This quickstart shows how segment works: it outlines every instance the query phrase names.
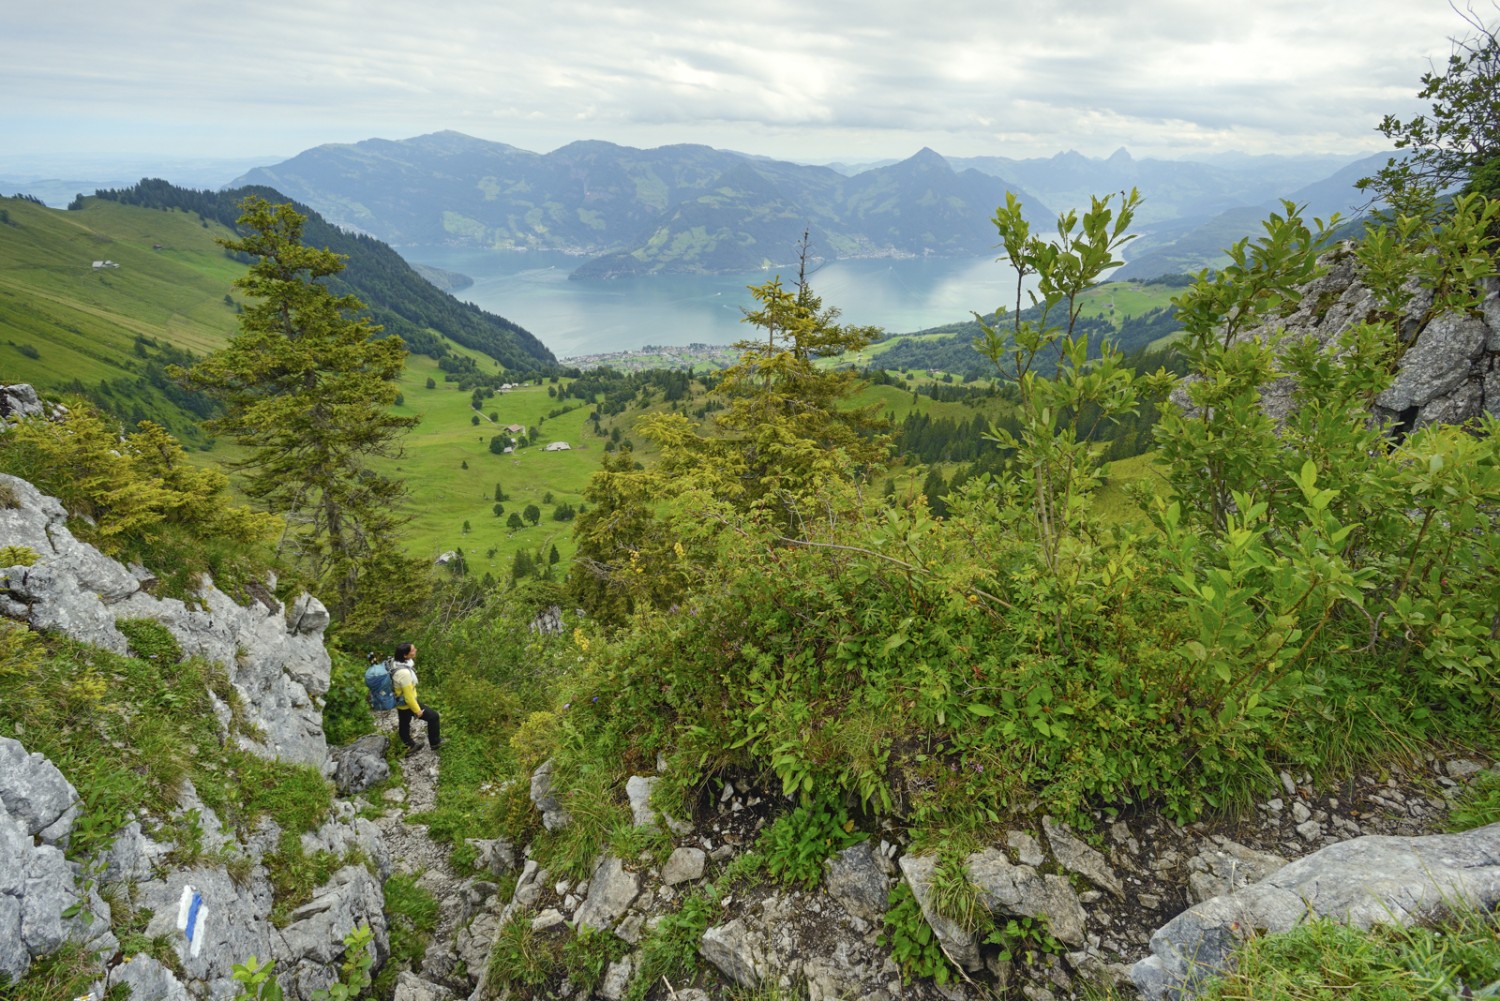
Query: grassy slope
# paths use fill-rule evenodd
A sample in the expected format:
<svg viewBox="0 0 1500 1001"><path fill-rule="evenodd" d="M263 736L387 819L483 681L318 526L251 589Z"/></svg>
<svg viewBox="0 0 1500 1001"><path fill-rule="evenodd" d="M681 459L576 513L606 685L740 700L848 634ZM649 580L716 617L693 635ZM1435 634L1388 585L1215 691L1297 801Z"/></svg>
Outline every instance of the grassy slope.
<svg viewBox="0 0 1500 1001"><path fill-rule="evenodd" d="M29 381L45 390L78 380L88 384L135 374L132 349L136 335L160 338L199 354L223 344L236 328L236 312L223 298L244 267L225 257L212 240L226 233L182 213L149 212L96 201L79 212L61 212L18 200L3 200L11 224L0 226L0 361L7 378ZM92 262L104 258L120 264L118 269L93 269ZM31 360L15 348L27 343L41 355Z"/></svg>
<svg viewBox="0 0 1500 1001"><path fill-rule="evenodd" d="M223 255L213 240L226 232L187 213L152 211L91 199L82 211L60 212L17 200L3 200L14 225L0 226L0 370L6 378L53 390L77 379L88 384L135 374L134 339L140 333L202 354L220 345L237 330L236 313L223 299L243 267ZM475 573L506 577L517 549L546 552L554 544L565 561L573 552L570 523L551 520L554 505L565 501L577 508L603 454L604 439L594 435L584 406L550 421L544 416L560 405L542 386L528 386L485 402L478 428L471 424L470 395L443 381L443 372L426 356L411 356L401 381L405 413L421 415L422 423L409 435L405 457L389 469L406 478L410 491L407 551L422 559L462 546ZM898 422L917 407L935 416L967 421L977 411L960 403L939 403L893 386L874 386L859 394L855 403L877 403ZM491 411L505 424L541 425L542 443L507 456L490 453ZM514 532L505 526L510 511L520 512L530 502L543 510L540 524ZM1123 297L1140 295L1139 286L1127 285L1109 293L1123 312L1149 307ZM493 515L493 491L498 481L506 491L505 516ZM225 462L236 450L222 441L205 459ZM546 453L539 446L558 439L570 443L570 452ZM449 345L487 369L495 362L467 349ZM628 438L638 410L615 419ZM120 269L93 270L91 261L106 258L120 263ZM33 345L41 357L29 359L12 345ZM429 376L438 388L425 389ZM542 502L550 491L553 505Z"/></svg>

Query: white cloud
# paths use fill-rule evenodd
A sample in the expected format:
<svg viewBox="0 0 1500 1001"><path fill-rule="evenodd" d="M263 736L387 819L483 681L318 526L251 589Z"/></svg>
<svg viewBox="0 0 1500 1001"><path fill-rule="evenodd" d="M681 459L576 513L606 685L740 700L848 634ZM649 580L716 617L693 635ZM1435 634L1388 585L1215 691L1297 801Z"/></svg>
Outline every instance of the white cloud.
<svg viewBox="0 0 1500 1001"><path fill-rule="evenodd" d="M245 7L206 0L67 0L19 6L7 15L7 57L0 65L0 126L12 154L97 150L224 155L275 149L285 156L319 142L401 137L447 128L543 151L583 137L642 145L692 141L802 159L904 156L925 144L951 154L1045 155L1069 147L1100 156L1123 144L1139 154L1244 148L1252 152L1362 151L1382 145L1372 128L1384 112L1413 113L1418 76L1465 25L1443 0L1269 0L1210 4L1195 0L1079 0L1053 5L991 0L767 2L755 5L706 5L667 0L564 0L548 5L273 0Z"/></svg>

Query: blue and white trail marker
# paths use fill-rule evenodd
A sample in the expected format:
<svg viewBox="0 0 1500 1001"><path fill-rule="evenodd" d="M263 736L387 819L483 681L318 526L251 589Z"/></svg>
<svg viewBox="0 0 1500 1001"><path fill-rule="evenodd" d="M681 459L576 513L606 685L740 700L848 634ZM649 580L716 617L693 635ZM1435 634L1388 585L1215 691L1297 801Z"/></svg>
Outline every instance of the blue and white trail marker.
<svg viewBox="0 0 1500 1001"><path fill-rule="evenodd" d="M176 926L186 937L190 945L190 955L195 958L200 954L204 936L204 932L208 909L200 893L191 884L183 887Z"/></svg>

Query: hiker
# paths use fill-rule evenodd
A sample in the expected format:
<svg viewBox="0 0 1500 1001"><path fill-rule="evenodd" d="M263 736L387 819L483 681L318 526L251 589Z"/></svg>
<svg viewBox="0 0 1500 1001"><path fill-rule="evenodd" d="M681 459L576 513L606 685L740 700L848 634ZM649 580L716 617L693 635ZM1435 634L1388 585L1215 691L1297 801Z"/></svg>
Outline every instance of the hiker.
<svg viewBox="0 0 1500 1001"><path fill-rule="evenodd" d="M397 706L399 738L408 750L414 750L417 746L410 733L412 716L426 723L429 746L435 751L441 746L439 713L430 706L422 707L417 698L417 676L413 666L417 650L415 643L405 642L395 646L393 683L398 702Z"/></svg>

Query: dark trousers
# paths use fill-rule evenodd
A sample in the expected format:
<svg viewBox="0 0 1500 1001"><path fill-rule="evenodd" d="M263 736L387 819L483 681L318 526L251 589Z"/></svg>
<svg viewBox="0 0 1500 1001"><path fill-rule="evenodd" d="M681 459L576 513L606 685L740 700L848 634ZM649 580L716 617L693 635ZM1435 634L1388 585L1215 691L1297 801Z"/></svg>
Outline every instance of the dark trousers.
<svg viewBox="0 0 1500 1001"><path fill-rule="evenodd" d="M438 712L429 705L423 707L423 713L419 721L426 723L429 746L435 749L441 744L440 732L440 718ZM398 717L398 735L403 744L410 749L416 746L411 736L411 724L416 715L403 705L397 707Z"/></svg>

